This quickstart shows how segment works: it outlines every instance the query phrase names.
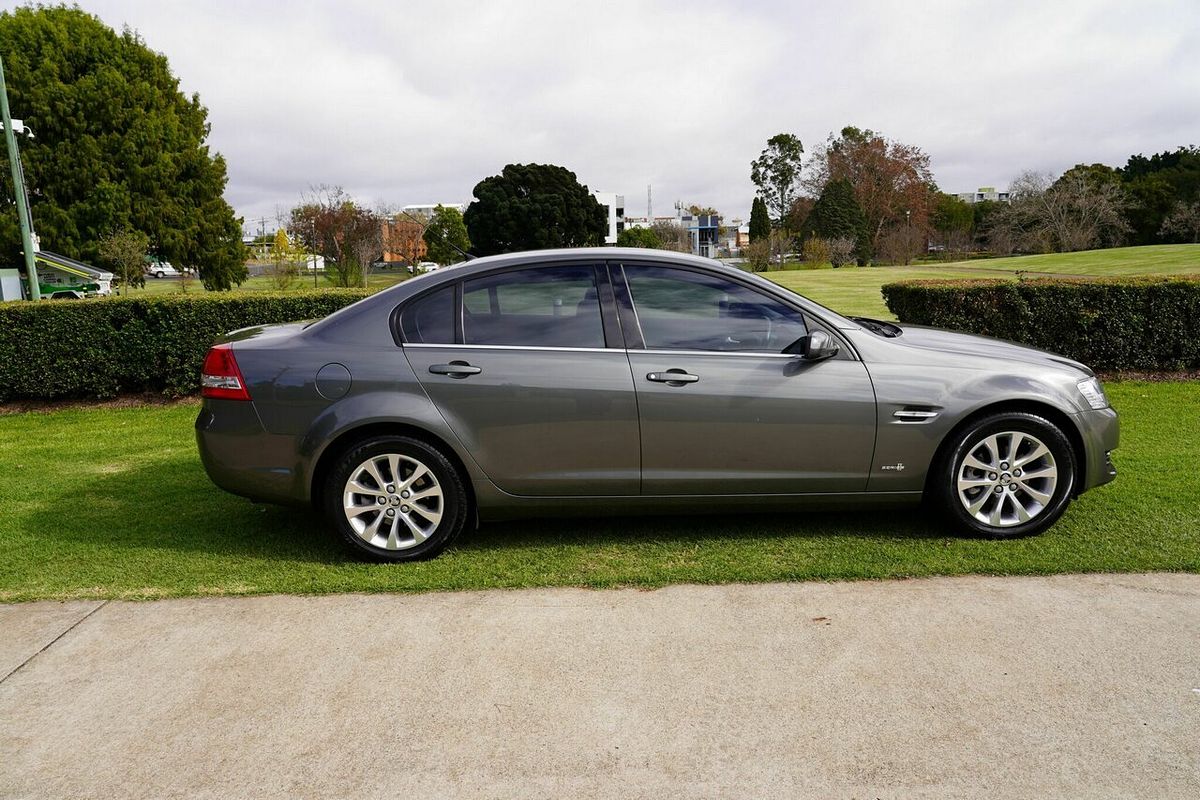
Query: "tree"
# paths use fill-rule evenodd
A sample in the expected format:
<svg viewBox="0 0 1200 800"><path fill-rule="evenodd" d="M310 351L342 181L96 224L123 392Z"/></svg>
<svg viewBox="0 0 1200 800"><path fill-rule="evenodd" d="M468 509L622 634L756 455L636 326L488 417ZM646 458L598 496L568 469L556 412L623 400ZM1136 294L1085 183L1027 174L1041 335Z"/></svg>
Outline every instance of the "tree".
<svg viewBox="0 0 1200 800"><path fill-rule="evenodd" d="M298 264L303 258L303 254L299 252L291 244L284 229L279 227L274 235L269 252L269 258L272 263L271 272L271 277L274 287L279 290L287 290L299 281Z"/></svg>
<svg viewBox="0 0 1200 800"><path fill-rule="evenodd" d="M111 268L123 287L145 287L145 264L149 241L148 237L140 231L125 229L104 236L97 243L97 254L102 263Z"/></svg>
<svg viewBox="0 0 1200 800"><path fill-rule="evenodd" d="M576 178L574 173L561 166L533 164L509 164L497 175L486 178L475 186L473 193L475 198L466 211L464 219L475 254L486 255L523 250L600 245L607 231L607 214L605 209Z"/></svg>
<svg viewBox="0 0 1200 800"><path fill-rule="evenodd" d="M802 238L815 236L828 240L847 238L856 242L856 254L860 262L866 264L870 257L871 247L867 234L865 217L849 181L843 178L828 181L808 216Z"/></svg>
<svg viewBox="0 0 1200 800"><path fill-rule="evenodd" d="M463 254L470 250L471 244L462 213L455 208L438 205L434 210L433 216L425 229L424 236L428 259L440 265L457 263L463 259Z"/></svg>
<svg viewBox="0 0 1200 800"><path fill-rule="evenodd" d="M806 184L812 192L819 195L829 181L841 179L849 182L863 214L871 250L876 250L887 228L903 225L922 231L926 230L935 190L928 156L918 147L890 140L875 132L848 126L836 137L830 136L825 146L813 155Z"/></svg>
<svg viewBox="0 0 1200 800"><path fill-rule="evenodd" d="M1159 241L1179 241L1179 234L1172 228L1164 228L1163 224L1179 202L1200 201L1200 148L1192 146L1155 154L1149 157L1138 154L1129 158L1125 167L1119 170L1129 202L1125 214L1131 230L1130 239L1133 244L1149 244Z"/></svg>
<svg viewBox="0 0 1200 800"><path fill-rule="evenodd" d="M1174 207L1165 219L1162 226L1161 233L1164 237L1174 237L1189 243L1200 243L1200 201L1186 203L1181 201L1176 203Z"/></svg>
<svg viewBox="0 0 1200 800"><path fill-rule="evenodd" d="M113 231L141 231L156 254L181 266L195 266L208 289L228 289L246 277L239 219L222 196L227 182L225 159L209 150L207 111L196 96L182 93L165 57L151 50L136 32L127 29L121 35L76 6L36 6L0 13L0 31L13 116L25 119L36 135L21 142L21 153L37 230L46 248L86 261L98 258L100 238ZM13 260L20 249L16 211L6 203L0 205L0 260ZM0 152L0 174L10 175L7 155Z"/></svg>
<svg viewBox="0 0 1200 800"><path fill-rule="evenodd" d="M751 243L764 239L769 236L771 227L768 210L766 204L761 197L755 197L752 206L749 224L749 238Z"/></svg>
<svg viewBox="0 0 1200 800"><path fill-rule="evenodd" d="M685 253L691 251L691 240L689 232L680 225L668 220L658 220L651 224L651 230L659 240L661 249L671 250Z"/></svg>
<svg viewBox="0 0 1200 800"><path fill-rule="evenodd" d="M989 235L995 251L1002 252L1016 250L1027 252L1075 251L1117 245L1129 228L1124 213L1126 202L1121 184L1100 165L1078 165L1053 182L1049 175L1028 171L1017 178L1010 188L1011 203L993 214Z"/></svg>
<svg viewBox="0 0 1200 800"><path fill-rule="evenodd" d="M652 228L628 227L620 232L617 239L617 246L624 247L633 247L653 249L662 249L662 241Z"/></svg>
<svg viewBox="0 0 1200 800"><path fill-rule="evenodd" d="M719 214L714 207L704 206L693 204L688 207L688 213L694 216L715 216Z"/></svg>
<svg viewBox="0 0 1200 800"><path fill-rule="evenodd" d="M784 227L789 230L799 232L805 229L808 217L816 201L814 197L800 196L794 199L784 221Z"/></svg>
<svg viewBox="0 0 1200 800"><path fill-rule="evenodd" d="M801 171L804 149L800 139L792 134L780 133L768 139L767 146L756 160L751 162L751 180L758 188L758 192L776 221L781 225L797 192Z"/></svg>
<svg viewBox="0 0 1200 800"><path fill-rule="evenodd" d="M289 227L295 237L310 252L324 257L327 278L335 285L344 287L364 286L372 264L383 252L383 219L380 215L359 205L339 186L322 185L313 189L300 205L291 210Z"/></svg>

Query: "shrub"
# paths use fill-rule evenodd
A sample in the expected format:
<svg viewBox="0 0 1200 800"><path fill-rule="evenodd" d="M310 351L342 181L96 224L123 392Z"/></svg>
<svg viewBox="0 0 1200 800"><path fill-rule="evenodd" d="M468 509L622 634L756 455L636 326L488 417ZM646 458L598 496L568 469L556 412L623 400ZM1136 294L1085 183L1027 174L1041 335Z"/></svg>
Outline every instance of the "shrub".
<svg viewBox="0 0 1200 800"><path fill-rule="evenodd" d="M743 249L743 254L750 271L755 272L761 272L767 270L770 264L771 256L771 246L769 241L765 239L761 239L757 241L752 242Z"/></svg>
<svg viewBox="0 0 1200 800"><path fill-rule="evenodd" d="M837 237L828 241L828 258L833 268L839 268L847 264L851 264L855 263L854 255L855 241L847 237Z"/></svg>
<svg viewBox="0 0 1200 800"><path fill-rule="evenodd" d="M831 263L831 249L828 240L817 236L813 236L805 240L802 247L802 256L805 262L812 265L822 265Z"/></svg>
<svg viewBox="0 0 1200 800"><path fill-rule="evenodd" d="M188 295L13 303L0 305L0 399L108 398L123 393L152 391L178 397L195 392L204 355L211 344L225 332L257 324L297 321L323 317L370 294L365 290L344 289L283 294Z"/></svg>
<svg viewBox="0 0 1200 800"><path fill-rule="evenodd" d="M907 281L881 287L887 307L903 322L942 327L995 337L1062 354L1101 370L1174 371L1200 369L1200 275L1195 276L1100 279L1074 279Z"/></svg>

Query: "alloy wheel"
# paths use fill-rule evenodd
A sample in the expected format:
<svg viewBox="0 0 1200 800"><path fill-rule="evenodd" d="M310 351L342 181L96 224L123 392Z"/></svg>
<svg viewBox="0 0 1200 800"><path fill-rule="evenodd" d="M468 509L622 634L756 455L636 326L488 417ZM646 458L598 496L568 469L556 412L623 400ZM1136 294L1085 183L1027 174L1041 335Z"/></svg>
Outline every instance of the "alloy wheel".
<svg viewBox="0 0 1200 800"><path fill-rule="evenodd" d="M988 435L970 445L957 470L956 488L960 501L969 514L983 524L997 528L1007 528L1028 523L1038 516L1051 504L1058 482L1058 468L1052 453L1045 443L1032 434L1019 431L1007 431Z"/></svg>
<svg viewBox="0 0 1200 800"><path fill-rule="evenodd" d="M444 511L443 489L434 473L422 462L410 456L392 453L374 455L352 470L343 490L343 507L346 518L355 534L367 544L386 550L403 550L417 546L433 535L441 521Z"/></svg>

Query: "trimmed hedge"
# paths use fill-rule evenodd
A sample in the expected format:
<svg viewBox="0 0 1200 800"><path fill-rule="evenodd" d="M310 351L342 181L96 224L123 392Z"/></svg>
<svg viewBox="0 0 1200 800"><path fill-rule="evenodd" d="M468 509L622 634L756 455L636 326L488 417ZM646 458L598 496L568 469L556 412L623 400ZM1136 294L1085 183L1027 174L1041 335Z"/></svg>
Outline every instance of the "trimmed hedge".
<svg viewBox="0 0 1200 800"><path fill-rule="evenodd" d="M367 290L333 289L321 291L278 293L210 294L107 298L73 301L14 302L0 305L0 401L19 399L108 398L124 393L153 391L172 396L190 395L198 390L198 377L207 348L225 332L258 324L290 322L323 317L370 294Z"/></svg>
<svg viewBox="0 0 1200 800"><path fill-rule="evenodd" d="M1200 369L1200 275L1101 279L941 280L907 281L881 287L887 306L901 321L969 332L1017 342L1067 356L1099 370L1175 371Z"/></svg>

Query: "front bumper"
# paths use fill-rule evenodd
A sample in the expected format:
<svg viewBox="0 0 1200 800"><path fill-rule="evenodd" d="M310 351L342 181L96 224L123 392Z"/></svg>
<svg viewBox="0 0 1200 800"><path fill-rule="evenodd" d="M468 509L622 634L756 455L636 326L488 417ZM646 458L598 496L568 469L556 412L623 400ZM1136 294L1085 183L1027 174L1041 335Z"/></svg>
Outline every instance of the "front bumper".
<svg viewBox="0 0 1200 800"><path fill-rule="evenodd" d="M1111 458L1111 452L1119 446L1119 419L1116 411L1110 407L1104 409L1081 412L1075 415L1075 420L1081 435L1085 454L1080 492L1111 482L1116 476L1116 469Z"/></svg>

